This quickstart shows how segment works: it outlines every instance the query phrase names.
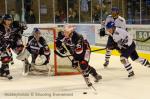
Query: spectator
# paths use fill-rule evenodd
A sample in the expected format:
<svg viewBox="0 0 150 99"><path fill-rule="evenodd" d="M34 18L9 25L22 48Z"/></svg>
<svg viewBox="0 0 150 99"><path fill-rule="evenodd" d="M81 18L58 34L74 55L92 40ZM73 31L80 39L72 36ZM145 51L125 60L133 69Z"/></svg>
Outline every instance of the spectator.
<svg viewBox="0 0 150 99"><path fill-rule="evenodd" d="M59 11L56 11L55 16L55 22L58 22L56 23L61 22L60 18L60 14Z"/></svg>
<svg viewBox="0 0 150 99"><path fill-rule="evenodd" d="M69 23L78 23L79 19L78 21L78 16L76 12L77 11L73 11L69 18Z"/></svg>
<svg viewBox="0 0 150 99"><path fill-rule="evenodd" d="M73 18L73 12L72 8L69 8L68 15L68 16L69 21L70 23Z"/></svg>
<svg viewBox="0 0 150 99"><path fill-rule="evenodd" d="M100 21L101 13L101 9L99 4L97 5L96 5L94 10L93 19L94 23L99 23Z"/></svg>
<svg viewBox="0 0 150 99"><path fill-rule="evenodd" d="M20 21L20 17L18 13L16 13L16 11L14 9L10 12L13 17L13 20L16 21Z"/></svg>
<svg viewBox="0 0 150 99"><path fill-rule="evenodd" d="M78 16L76 11L73 11L73 18L75 23L78 23L79 21L79 16Z"/></svg>
<svg viewBox="0 0 150 99"><path fill-rule="evenodd" d="M34 24L36 21L36 19L32 9L28 12L26 12L25 17L26 22L30 24Z"/></svg>
<svg viewBox="0 0 150 99"><path fill-rule="evenodd" d="M88 0L81 0L81 11L84 12L88 12L89 8L88 4Z"/></svg>
<svg viewBox="0 0 150 99"><path fill-rule="evenodd" d="M33 1L31 0L24 0L24 6L26 11L29 12L31 9L31 5L32 7Z"/></svg>
<svg viewBox="0 0 150 99"><path fill-rule="evenodd" d="M63 24L66 20L66 15L62 9L60 12L60 19L62 23L63 21Z"/></svg>

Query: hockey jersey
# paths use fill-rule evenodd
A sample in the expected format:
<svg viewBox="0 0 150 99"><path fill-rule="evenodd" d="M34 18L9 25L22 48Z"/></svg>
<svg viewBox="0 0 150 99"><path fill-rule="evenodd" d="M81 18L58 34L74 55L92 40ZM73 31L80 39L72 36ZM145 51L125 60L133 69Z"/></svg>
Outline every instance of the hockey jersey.
<svg viewBox="0 0 150 99"><path fill-rule="evenodd" d="M102 24L102 28L106 28L104 27L106 26L108 22L114 22L116 27L121 28L126 30L126 22L124 18L120 16L117 16L119 17L115 19L111 16L113 15L108 15L105 21L105 24Z"/></svg>
<svg viewBox="0 0 150 99"><path fill-rule="evenodd" d="M39 38L39 41L38 41L33 37L35 36L29 36L27 46L28 51L31 53L35 54L39 54L41 49L43 50L43 48L48 47L48 46L44 38L42 37Z"/></svg>
<svg viewBox="0 0 150 99"><path fill-rule="evenodd" d="M123 29L119 28L116 27L116 28L113 34L112 33L112 37L114 41L114 43L115 41L120 49L125 48L129 46L133 43L133 37L130 33Z"/></svg>
<svg viewBox="0 0 150 99"><path fill-rule="evenodd" d="M0 24L0 46L3 47L1 46L5 47L11 44L9 44L10 42L10 38L12 30L11 26L10 28L5 28L4 25Z"/></svg>
<svg viewBox="0 0 150 99"><path fill-rule="evenodd" d="M84 39L82 35L77 33L77 32L74 31L70 37L71 38L67 38L65 37L63 32L59 32L58 35L57 39L56 40L56 45L57 49L62 49L60 48L64 47L63 44L65 45L68 50L69 50L70 54L72 54L75 59L79 60L83 60L83 59L88 61L89 60L90 50L91 50L89 45L88 41Z"/></svg>

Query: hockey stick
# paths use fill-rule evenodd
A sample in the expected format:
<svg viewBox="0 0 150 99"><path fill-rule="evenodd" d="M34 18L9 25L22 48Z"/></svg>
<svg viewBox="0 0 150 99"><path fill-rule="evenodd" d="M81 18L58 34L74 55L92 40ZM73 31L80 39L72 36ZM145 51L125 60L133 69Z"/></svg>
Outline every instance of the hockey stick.
<svg viewBox="0 0 150 99"><path fill-rule="evenodd" d="M56 50L54 50L54 53L59 56L63 58L70 56L73 56L71 55L65 55L65 56L61 54ZM105 50L107 48L100 48L102 49L91 50L91 52L102 51L100 50Z"/></svg>
<svg viewBox="0 0 150 99"><path fill-rule="evenodd" d="M65 56L61 54L56 50L54 50L54 53L59 56L63 58L70 56L73 56L71 55L65 55Z"/></svg>
<svg viewBox="0 0 150 99"><path fill-rule="evenodd" d="M105 50L107 48L99 48L101 49L91 50L91 52L102 51L100 50Z"/></svg>
<svg viewBox="0 0 150 99"><path fill-rule="evenodd" d="M61 55L58 51L54 50L54 53L61 57L62 56L63 57L67 57L70 61L72 64L72 59L69 57L73 55L67 55L67 53L65 53L65 56ZM97 95L97 92L94 86L92 85L90 86L89 87L91 88L95 91L93 92L96 92ZM82 74L82 76L85 80L85 78L82 72L77 68L76 69L77 71ZM66 50L69 52L65 45L66 44L63 44ZM86 83L86 79L85 81L86 85L88 86L87 82Z"/></svg>
<svg viewBox="0 0 150 99"><path fill-rule="evenodd" d="M80 73L82 74L82 76L84 78L85 82L86 82L85 77L83 76L83 73L77 68L76 69ZM90 87L92 87L93 90L96 92L98 91L95 89L95 87L92 85ZM86 83L87 84L87 83ZM88 86L88 85L87 85Z"/></svg>
<svg viewBox="0 0 150 99"><path fill-rule="evenodd" d="M84 75L83 74L77 67L76 69L77 71L83 75L81 76L85 79ZM93 85L89 86L96 92L97 95L97 90L96 89ZM70 56L65 53L67 58L70 60L71 63L72 61L71 59ZM85 81L87 86L88 86L86 80Z"/></svg>

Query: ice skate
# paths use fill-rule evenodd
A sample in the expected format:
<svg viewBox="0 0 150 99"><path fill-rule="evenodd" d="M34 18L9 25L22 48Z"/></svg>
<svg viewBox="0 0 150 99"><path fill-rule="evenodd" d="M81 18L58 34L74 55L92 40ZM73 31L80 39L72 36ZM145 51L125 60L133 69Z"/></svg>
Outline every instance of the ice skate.
<svg viewBox="0 0 150 99"><path fill-rule="evenodd" d="M102 76L98 74L93 78L95 78L94 82L100 82L98 81L102 79Z"/></svg>
<svg viewBox="0 0 150 99"><path fill-rule="evenodd" d="M89 78L88 77L84 77L86 83L88 87L92 86L92 83L91 83Z"/></svg>
<svg viewBox="0 0 150 99"><path fill-rule="evenodd" d="M150 67L150 62L148 60L145 64L145 67L146 65L149 69Z"/></svg>
<svg viewBox="0 0 150 99"><path fill-rule="evenodd" d="M135 75L133 71L129 73L128 77L133 77Z"/></svg>
<svg viewBox="0 0 150 99"><path fill-rule="evenodd" d="M14 78L10 75L5 76L10 80Z"/></svg>
<svg viewBox="0 0 150 99"><path fill-rule="evenodd" d="M105 62L103 65L105 69L109 64L109 61L105 61Z"/></svg>

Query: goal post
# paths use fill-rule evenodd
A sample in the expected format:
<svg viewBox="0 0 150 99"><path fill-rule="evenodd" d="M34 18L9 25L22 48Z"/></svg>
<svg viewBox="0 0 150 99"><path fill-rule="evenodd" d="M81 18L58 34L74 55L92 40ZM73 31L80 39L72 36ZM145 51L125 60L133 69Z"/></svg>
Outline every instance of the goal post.
<svg viewBox="0 0 150 99"><path fill-rule="evenodd" d="M55 41L57 37L57 32L56 28L39 28L41 32L41 34L45 39L51 51L50 60L50 65L52 69L51 68L51 72L53 72L53 75L57 76L58 75L72 75L79 74L79 72L75 69L72 68L72 64L70 60L66 57L67 58L62 58L58 56L54 53L54 50L56 50L56 45Z"/></svg>

